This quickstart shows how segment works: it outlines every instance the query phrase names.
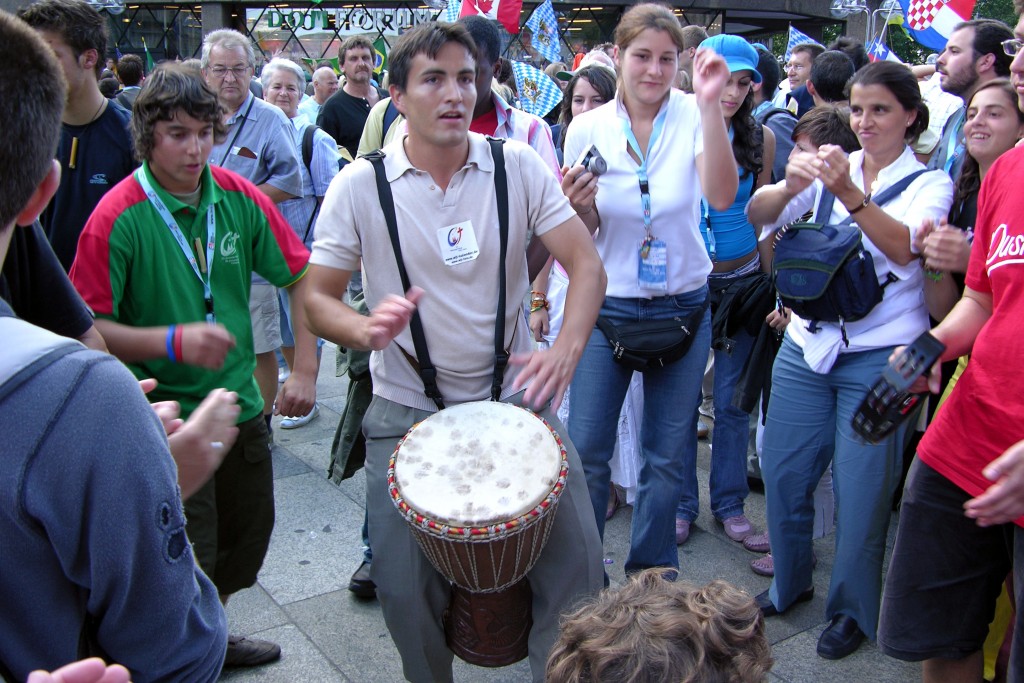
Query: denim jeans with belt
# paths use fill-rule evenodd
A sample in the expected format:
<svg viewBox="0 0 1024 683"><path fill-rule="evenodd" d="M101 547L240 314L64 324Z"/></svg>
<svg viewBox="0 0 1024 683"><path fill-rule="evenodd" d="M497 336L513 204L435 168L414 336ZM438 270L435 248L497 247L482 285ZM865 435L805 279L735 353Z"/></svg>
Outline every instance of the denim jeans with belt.
<svg viewBox="0 0 1024 683"><path fill-rule="evenodd" d="M710 345L710 314L706 310L691 347L683 358L667 366L644 373L644 407L640 435L641 459L636 500L632 519L631 546L625 566L626 571L632 572L655 566L678 567L678 554L674 534L675 510L684 486L684 478L696 472L696 424L702 378ZM598 527L603 535L610 477L609 463L614 449L619 415L633 371L614 361L611 347L603 333L595 327L579 363L571 387L573 399L569 419L569 434L581 457ZM600 314L614 324L688 316L703 305L707 297L707 286L690 292L648 299L605 298Z"/></svg>

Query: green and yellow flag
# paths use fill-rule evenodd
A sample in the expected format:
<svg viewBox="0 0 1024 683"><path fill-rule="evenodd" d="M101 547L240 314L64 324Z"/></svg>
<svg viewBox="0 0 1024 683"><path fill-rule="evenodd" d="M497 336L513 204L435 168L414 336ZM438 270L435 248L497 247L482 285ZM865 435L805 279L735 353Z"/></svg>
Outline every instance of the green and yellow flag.
<svg viewBox="0 0 1024 683"><path fill-rule="evenodd" d="M374 73L379 83L382 72L387 69L387 62L388 44L382 35L373 43L375 55Z"/></svg>

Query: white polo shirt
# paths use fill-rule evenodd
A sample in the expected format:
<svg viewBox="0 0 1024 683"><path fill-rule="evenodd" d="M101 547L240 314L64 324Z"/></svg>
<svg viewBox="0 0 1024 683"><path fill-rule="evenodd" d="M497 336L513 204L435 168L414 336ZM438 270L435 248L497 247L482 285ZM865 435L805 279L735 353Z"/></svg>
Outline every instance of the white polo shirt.
<svg viewBox="0 0 1024 683"><path fill-rule="evenodd" d="M888 260L864 233L863 245L871 254L880 283L891 272L900 279L886 287L883 299L865 318L845 325L849 346L843 343L839 325L835 323L819 323L820 330L814 334L808 331L809 322L793 315L786 334L803 349L806 362L815 372L828 373L839 354L869 350L909 343L930 326L924 299L922 267L917 259L904 266ZM912 242L924 219L938 220L946 216L952 203L953 189L949 176L937 169L918 176L905 191L882 207L888 215L904 224ZM763 226L762 239L781 226L795 221L817 204L824 184L817 180L810 186L792 199L774 224ZM924 168L908 145L897 160L879 172L873 192L877 195L911 173ZM857 187L863 189L863 151L854 151L849 157L851 178ZM841 201L835 199L830 223L838 223L850 216Z"/></svg>
<svg viewBox="0 0 1024 683"><path fill-rule="evenodd" d="M607 296L622 298L650 298L693 291L705 285L712 266L699 229L701 189L695 158L703 152L703 136L699 110L694 96L673 89L661 108L667 113L663 131L648 154L648 173L651 197L652 231L655 237L666 242L668 290L645 289L638 285L638 251L645 234L636 161L629 155L624 125L630 125L629 115L619 98L574 118L567 131L564 159L567 164L574 163L587 145L593 143L608 163L608 172L599 177L596 203L601 225L594 241L608 275Z"/></svg>
<svg viewBox="0 0 1024 683"><path fill-rule="evenodd" d="M414 167L404 151L404 136L384 147L386 175L393 192L403 255L411 284L426 290L419 307L431 360L437 369L438 385L448 404L489 398L494 362L494 325L498 296L499 232L494 187L494 165L486 138L471 132L468 162L453 177L445 191L438 187L429 174ZM373 309L385 295L404 293L380 203L371 162L359 158L336 175L327 192L315 228L315 238L310 263L350 271L362 268L367 305ZM520 307L529 287L525 255L530 233L542 235L575 216L557 181L539 155L526 144L509 140L503 145L509 192L505 348L512 353L530 352L530 334ZM424 394L422 381L408 359L416 354L408 327L382 351L370 355L374 394L409 407L433 411L436 407ZM480 252L473 260L446 263L447 243L469 239L472 232ZM517 369L510 365L506 371L502 398L508 398Z"/></svg>

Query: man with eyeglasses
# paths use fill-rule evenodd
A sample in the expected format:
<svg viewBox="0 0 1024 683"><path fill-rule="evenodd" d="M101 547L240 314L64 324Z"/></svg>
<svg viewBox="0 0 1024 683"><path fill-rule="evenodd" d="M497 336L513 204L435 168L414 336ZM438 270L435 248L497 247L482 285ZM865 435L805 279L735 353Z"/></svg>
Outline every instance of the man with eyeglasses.
<svg viewBox="0 0 1024 683"><path fill-rule="evenodd" d="M207 34L202 45L201 68L206 85L213 91L224 110L225 136L216 140L209 155L209 164L233 171L252 183L275 203L302 196L302 179L292 124L280 109L254 96L248 86L255 66L255 55L251 42L238 31L223 29ZM263 401L263 417L268 435L272 413L296 416L306 415L312 410L316 395L316 340L304 325L296 325L296 364L285 383L278 390L276 351L281 345L280 318L276 287L254 272L248 304L256 363L255 376ZM191 498L186 509L190 522L189 534L196 546L199 562L209 574L211 564L220 572L219 545L235 541L217 535L218 516L239 511L224 511L214 488L209 484ZM281 651L275 644L252 640L229 641L228 662L255 666L276 659ZM252 453L247 451L246 458L269 461L270 448L260 449L254 443ZM260 531L268 543L273 526L272 522ZM265 491L273 505L273 488L270 480ZM240 585L251 585L255 580L255 570ZM262 561L262 553L254 564L257 571ZM215 573L210 578L221 588ZM253 500L253 506L268 502ZM220 590L225 599L230 590ZM218 245L223 257L226 247ZM209 536L200 536L201 527Z"/></svg>
<svg viewBox="0 0 1024 683"><path fill-rule="evenodd" d="M825 51L824 47L816 43L805 43L795 46L792 50L789 60L785 67L790 89L788 93L780 93L776 98L777 106L788 109L792 113L799 118L815 106L813 98L806 86L811 74L811 69L816 58Z"/></svg>
<svg viewBox="0 0 1024 683"><path fill-rule="evenodd" d="M275 203L302 196L302 177L292 124L280 109L254 96L247 87L255 66L255 53L251 43L242 33L222 28L207 35L202 45L201 66L205 82L225 109L226 137L213 147L209 163L234 171L254 184ZM280 316L276 289L259 276L254 274L249 304L257 362L256 377L264 402L264 416L269 431L273 413L302 417L312 411L316 396L316 340L306 329L297 330L295 368L278 391L278 367L275 352L281 347Z"/></svg>
<svg viewBox="0 0 1024 683"><path fill-rule="evenodd" d="M1018 94L1018 108L1024 111L1024 51L1022 47L1024 43L1024 0L1014 0L1014 8L1018 15L1018 21L1014 30L1014 38L1003 42L1004 53L1013 58L1010 66L1011 82Z"/></svg>
<svg viewBox="0 0 1024 683"><path fill-rule="evenodd" d="M994 78L1008 76L1011 58L1007 56L1001 46L1002 42L1013 37L1008 25L1000 21L988 19L976 19L957 24L936 62L936 68L942 90L961 98L965 104L950 116L945 125L939 142L928 164L930 170L938 169L946 171L953 179L957 179L965 157L964 125L966 117L966 106L978 86Z"/></svg>

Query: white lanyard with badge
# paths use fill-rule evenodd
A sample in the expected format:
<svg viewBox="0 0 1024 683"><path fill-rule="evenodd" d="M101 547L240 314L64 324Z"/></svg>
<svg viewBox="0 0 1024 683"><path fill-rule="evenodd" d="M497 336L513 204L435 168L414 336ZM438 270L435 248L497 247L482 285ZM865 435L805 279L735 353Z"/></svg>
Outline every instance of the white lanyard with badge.
<svg viewBox="0 0 1024 683"><path fill-rule="evenodd" d="M215 323L213 300L210 282L215 251L215 211L212 202L207 209L207 235L205 257L201 249L196 249L203 264L198 263L196 257L170 211L156 192L144 169L140 168L134 175L143 189L148 199L163 220L198 279L202 285L206 312L206 322ZM197 238L197 247L200 246Z"/></svg>
<svg viewBox="0 0 1024 683"><path fill-rule="evenodd" d="M645 233L644 239L640 243L638 251L638 288L667 291L667 247L664 241L657 238L652 232L651 201L648 174L648 158L663 129L667 113L667 109L659 113L654 122L647 149L647 156L643 153L628 121L623 119L623 126L628 144L640 161L636 172L638 177L641 196L642 211Z"/></svg>

